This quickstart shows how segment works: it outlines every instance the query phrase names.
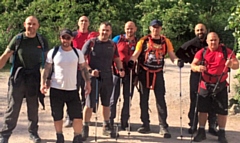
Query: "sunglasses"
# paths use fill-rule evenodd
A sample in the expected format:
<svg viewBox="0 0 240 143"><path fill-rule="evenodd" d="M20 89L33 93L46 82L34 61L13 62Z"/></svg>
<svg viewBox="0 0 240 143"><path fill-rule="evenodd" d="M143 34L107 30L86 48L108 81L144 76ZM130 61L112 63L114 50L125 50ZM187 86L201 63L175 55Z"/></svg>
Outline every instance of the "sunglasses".
<svg viewBox="0 0 240 143"><path fill-rule="evenodd" d="M61 37L61 38L66 40L70 40L72 38L69 36L64 35L62 36Z"/></svg>

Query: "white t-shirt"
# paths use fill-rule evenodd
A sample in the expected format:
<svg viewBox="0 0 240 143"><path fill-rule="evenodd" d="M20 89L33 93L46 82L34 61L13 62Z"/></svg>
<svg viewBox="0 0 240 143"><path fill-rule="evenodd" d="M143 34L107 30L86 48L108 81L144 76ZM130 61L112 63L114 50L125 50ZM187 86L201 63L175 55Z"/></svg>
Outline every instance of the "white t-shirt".
<svg viewBox="0 0 240 143"><path fill-rule="evenodd" d="M52 62L52 56L54 49L52 49L48 52L46 62L52 64L54 61L54 71L51 78L51 87L58 89L65 90L76 90L77 88L76 83L77 85L77 71L78 63L80 64L85 62L83 53L78 49L76 49L78 53L79 57L79 59L74 51L75 50L66 51L62 50L62 47L60 46L58 51L54 57Z"/></svg>

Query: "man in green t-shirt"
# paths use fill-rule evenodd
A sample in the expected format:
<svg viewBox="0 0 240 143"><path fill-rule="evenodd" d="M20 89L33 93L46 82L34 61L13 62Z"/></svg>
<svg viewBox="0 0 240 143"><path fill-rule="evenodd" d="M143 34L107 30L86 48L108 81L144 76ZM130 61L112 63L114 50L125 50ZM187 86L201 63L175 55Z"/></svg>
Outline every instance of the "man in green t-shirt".
<svg viewBox="0 0 240 143"><path fill-rule="evenodd" d="M9 80L8 97L8 106L4 116L3 127L0 131L0 143L8 143L8 140L13 130L16 126L23 99L26 98L27 106L27 110L29 123L28 130L30 134L30 139L37 143L42 142L38 134L38 95L40 92L40 66L44 63L46 54L48 50L48 42L42 36L37 33L39 27L39 23L37 18L33 16L28 16L23 24L26 30L26 31L15 36L13 38L0 58L0 69L2 69L10 57L13 55L13 64Z"/></svg>

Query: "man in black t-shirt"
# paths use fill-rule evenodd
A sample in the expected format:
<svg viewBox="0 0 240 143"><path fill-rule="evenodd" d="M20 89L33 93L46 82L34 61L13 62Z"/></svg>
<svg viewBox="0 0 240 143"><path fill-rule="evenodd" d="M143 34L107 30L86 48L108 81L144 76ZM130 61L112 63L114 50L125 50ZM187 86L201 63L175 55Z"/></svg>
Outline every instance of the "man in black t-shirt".
<svg viewBox="0 0 240 143"><path fill-rule="evenodd" d="M16 127L18 118L24 96L26 98L27 106L27 110L29 123L28 130L30 134L30 139L37 143L42 142L38 134L38 95L40 92L40 69L41 65L44 65L45 57L48 50L48 42L40 35L36 33L39 27L39 23L37 18L33 16L30 16L25 19L24 26L26 31L15 36L11 41L5 51L0 58L0 69L4 67L9 58L13 55L13 64L9 80L8 97L8 106L4 116L3 123L3 127L0 133L0 142L7 142L15 127Z"/></svg>

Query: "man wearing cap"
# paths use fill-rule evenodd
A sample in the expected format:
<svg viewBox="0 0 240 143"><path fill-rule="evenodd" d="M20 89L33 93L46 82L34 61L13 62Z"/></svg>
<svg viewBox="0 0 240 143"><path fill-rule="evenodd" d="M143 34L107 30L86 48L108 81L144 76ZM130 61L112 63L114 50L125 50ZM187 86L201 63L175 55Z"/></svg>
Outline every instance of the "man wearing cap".
<svg viewBox="0 0 240 143"><path fill-rule="evenodd" d="M149 35L143 37L138 41L135 52L133 54L128 63L129 68L133 67L135 61L138 60L139 67L140 67L138 76L139 80L140 92L140 102L141 116L141 120L143 124L138 130L139 133L146 133L150 132L150 123L148 110L149 106L148 102L150 89L154 90L156 101L159 120L160 130L159 134L166 138L171 138L171 135L168 130L167 117L167 109L165 99L165 87L163 74L164 60L164 56L168 53L169 56L172 62L177 61L172 44L169 39L162 35L160 33L162 29L162 22L158 20L152 20L150 24L149 28L151 32Z"/></svg>
<svg viewBox="0 0 240 143"><path fill-rule="evenodd" d="M39 23L38 19L34 16L30 16L25 19L24 25L25 32L20 33L13 38L7 47L5 51L0 57L0 68L1 70L10 57L13 55L14 59L12 66L9 80L8 84L9 86L7 95L8 99L7 103L8 103L7 109L4 115L4 118L1 125L3 126L0 132L0 143L8 143L9 137L11 136L12 132L16 126L23 99L26 99L27 110L29 123L28 124L28 130L30 134L30 139L37 143L42 142L38 134L38 95L40 91L40 67L44 65L45 57L48 50L48 42L41 35L37 33L39 27Z"/></svg>
<svg viewBox="0 0 240 143"><path fill-rule="evenodd" d="M73 47L81 50L83 45L85 42L89 34L88 28L89 26L89 20L87 16L81 16L78 21L78 30L73 32L73 36L74 36L72 43ZM85 92L84 88L85 84L84 80L81 75L82 74L78 74L78 88L81 88L81 92L80 92L82 104L83 108L85 105ZM72 125L72 121L70 120L68 115L66 115L66 120L64 126L67 127L71 127ZM79 73L82 73L80 72L82 71L78 70Z"/></svg>
<svg viewBox="0 0 240 143"><path fill-rule="evenodd" d="M74 134L73 143L82 143L82 138L81 134L82 130L82 107L81 102L78 91L77 82L77 74L78 66L82 72L82 76L85 81L85 92L87 96L91 91L90 80L90 75L88 71L84 57L81 51L77 49L74 49L71 45L73 38L72 30L65 29L60 32L60 37L61 45L50 50L47 56L45 67L42 74L41 91L42 93L46 93L46 91L50 86L50 101L52 114L57 137L57 142L61 143L64 142L64 137L62 132L63 118L63 112L64 104L66 103L70 119L73 120L73 126ZM49 79L49 73L52 73L50 79L50 85L48 84L47 79ZM55 55L53 58L54 50L57 50Z"/></svg>

